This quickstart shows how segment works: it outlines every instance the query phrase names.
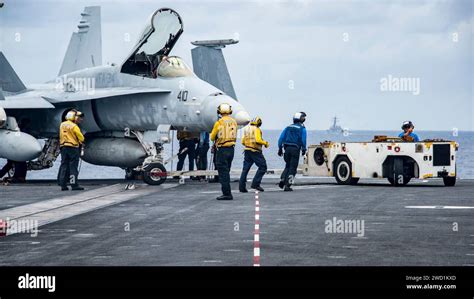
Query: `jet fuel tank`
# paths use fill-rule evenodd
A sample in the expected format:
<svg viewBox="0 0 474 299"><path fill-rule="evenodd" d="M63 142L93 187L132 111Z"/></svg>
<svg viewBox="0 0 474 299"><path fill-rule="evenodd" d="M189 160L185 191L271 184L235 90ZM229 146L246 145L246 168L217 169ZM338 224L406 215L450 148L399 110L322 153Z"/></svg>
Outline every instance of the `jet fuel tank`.
<svg viewBox="0 0 474 299"><path fill-rule="evenodd" d="M0 106L0 158L4 158L10 160L18 162L30 161L38 157L42 150L40 143L32 136L26 133L20 132L14 118L8 118L4 109Z"/></svg>
<svg viewBox="0 0 474 299"><path fill-rule="evenodd" d="M0 129L0 158L4 158L10 160L18 162L30 161L36 158L41 154L42 148L40 144L37 139L30 135L19 131L13 131L4 129Z"/></svg>
<svg viewBox="0 0 474 299"><path fill-rule="evenodd" d="M147 156L145 151L141 144L136 140L125 138L106 138L99 137L95 138L87 138L84 150L83 160L91 164L109 166L114 166L124 168L132 168L141 165L146 157Z"/></svg>

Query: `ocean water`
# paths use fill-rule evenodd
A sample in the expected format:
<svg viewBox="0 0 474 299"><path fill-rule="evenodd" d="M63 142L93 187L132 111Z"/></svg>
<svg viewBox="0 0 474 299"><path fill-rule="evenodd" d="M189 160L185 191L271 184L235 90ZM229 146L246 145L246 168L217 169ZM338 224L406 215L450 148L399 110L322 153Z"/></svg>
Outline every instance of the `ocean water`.
<svg viewBox="0 0 474 299"><path fill-rule="evenodd" d="M456 141L460 146L457 155L457 169L459 178L465 178L474 179L474 132L461 131L454 134L450 131L416 131L422 140L429 138L439 138ZM394 136L398 135L399 131L355 131L351 132L346 137L342 134L330 134L325 131L308 130L308 144L317 144L326 140L346 142L357 141L371 141L374 135L381 135ZM111 178L124 178L124 171L119 168L92 165L82 161L81 165L79 178L86 179ZM263 150L267 161L268 168L273 169L284 168L284 160L277 155L278 150L277 143L280 131L263 129L263 138L270 142L270 148ZM59 157L52 168L39 171L32 171L28 173L27 179L56 179L60 161ZM232 168L237 169L242 167L243 159L243 148L239 140L235 151L235 155ZM172 153L176 154L178 150L178 143L176 140L171 144L165 145L165 150L164 155L165 159L171 156ZM169 170L176 169L177 159L165 166ZM2 166L7 162L0 158L0 165ZM186 160L185 169L188 167Z"/></svg>

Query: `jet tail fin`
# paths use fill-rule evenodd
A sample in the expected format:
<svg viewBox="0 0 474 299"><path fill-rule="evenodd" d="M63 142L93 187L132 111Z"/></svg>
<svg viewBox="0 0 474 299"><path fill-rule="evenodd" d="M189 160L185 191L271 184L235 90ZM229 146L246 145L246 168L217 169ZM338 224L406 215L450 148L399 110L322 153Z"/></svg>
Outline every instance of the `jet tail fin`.
<svg viewBox="0 0 474 299"><path fill-rule="evenodd" d="M102 64L102 50L101 27L101 13L100 6L89 6L84 8L84 10L81 14L82 18L79 23L77 32L73 32L58 76L78 70L90 67L98 66Z"/></svg>
<svg viewBox="0 0 474 299"><path fill-rule="evenodd" d="M228 71L222 50L226 45L234 44L239 41L234 40L213 40L209 41L196 41L191 43L197 47L191 50L192 54L193 66L194 71L199 78L209 83L218 88L234 99L237 99L230 75Z"/></svg>
<svg viewBox="0 0 474 299"><path fill-rule="evenodd" d="M16 73L2 52L0 52L0 89L9 92L20 92L27 89Z"/></svg>

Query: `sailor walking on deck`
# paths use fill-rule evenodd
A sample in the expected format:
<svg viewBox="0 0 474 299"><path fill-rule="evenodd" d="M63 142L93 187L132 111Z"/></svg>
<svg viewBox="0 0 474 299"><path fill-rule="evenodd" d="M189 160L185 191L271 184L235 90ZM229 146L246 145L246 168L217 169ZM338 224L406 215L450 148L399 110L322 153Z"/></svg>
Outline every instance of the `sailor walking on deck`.
<svg viewBox="0 0 474 299"><path fill-rule="evenodd" d="M280 180L279 187L284 189L284 191L293 191L291 187L293 183L296 174L299 161L300 150L303 156L306 154L306 140L307 136L306 129L303 124L306 118L306 114L303 112L297 112L293 118L293 124L285 128L281 134L278 141L279 150L278 154L281 158L283 155L286 164Z"/></svg>
<svg viewBox="0 0 474 299"><path fill-rule="evenodd" d="M252 182L251 187L252 188L262 192L265 190L260 186L263 177L267 170L267 166L265 158L262 152L262 146L269 147L269 143L262 139L262 133L260 128L262 124L261 118L257 116L243 130L243 134L242 143L245 147L244 152L244 157L243 168L239 183L239 191L244 193L248 192L246 186L247 176L250 169L254 163L257 165L258 169L256 174Z"/></svg>

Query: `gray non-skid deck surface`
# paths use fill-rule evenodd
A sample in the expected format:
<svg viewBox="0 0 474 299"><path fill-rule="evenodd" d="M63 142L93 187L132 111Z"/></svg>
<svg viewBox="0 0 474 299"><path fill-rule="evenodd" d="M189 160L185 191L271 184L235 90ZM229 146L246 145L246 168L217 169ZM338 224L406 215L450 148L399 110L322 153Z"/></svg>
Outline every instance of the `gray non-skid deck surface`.
<svg viewBox="0 0 474 299"><path fill-rule="evenodd" d="M282 192L275 186L276 180L266 178L263 185L267 191L260 194L260 242L262 266L289 265L474 265L474 180L460 180L455 188L442 187L442 182L426 182L416 181L403 188L392 187L384 181L362 181L358 186L339 186L326 179L302 179L294 192ZM3 255L0 265L210 265L252 266L255 205L254 193L243 194L234 192L234 201L215 201L220 185L188 181L185 185L175 186L176 181L169 181L166 188L138 185L136 190L119 192L121 202L42 226L37 237L22 233L0 238L0 249ZM64 196L54 184L26 184L28 185L0 187L2 213L17 207ZM365 220L365 237L347 233L337 234L325 233L325 221L334 218L345 220ZM88 188L83 194L87 195L90 189L109 187L96 183L84 185ZM432 208L406 208L409 206L427 206ZM451 210L445 206L461 207ZM233 190L238 188L233 182ZM28 198L23 203L20 198Z"/></svg>
<svg viewBox="0 0 474 299"><path fill-rule="evenodd" d="M20 205L24 205L50 199L68 194L81 193L77 191L73 193L61 192L55 181L47 180L34 180L29 182L25 185L21 184L13 184L6 186L0 184L0 210L11 208ZM87 183L87 189L90 190L106 186L120 182L123 180L89 180L87 181L83 181Z"/></svg>

